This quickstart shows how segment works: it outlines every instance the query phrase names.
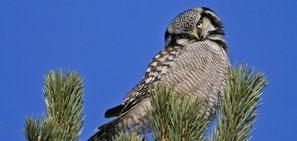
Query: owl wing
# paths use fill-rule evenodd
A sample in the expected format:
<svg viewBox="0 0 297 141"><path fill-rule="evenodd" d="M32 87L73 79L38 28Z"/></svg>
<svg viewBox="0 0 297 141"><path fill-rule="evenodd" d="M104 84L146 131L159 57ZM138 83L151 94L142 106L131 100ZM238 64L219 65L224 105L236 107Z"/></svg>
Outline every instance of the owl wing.
<svg viewBox="0 0 297 141"><path fill-rule="evenodd" d="M143 79L129 92L125 98L123 103L119 105L107 110L105 113L105 117L107 118L120 115L127 112L128 111L133 107L140 101L147 96L149 89L150 91L157 81L158 82L167 71L170 67L173 62L174 58L180 54L183 49L183 47L179 46L168 46L162 50L157 54L155 56L149 64Z"/></svg>

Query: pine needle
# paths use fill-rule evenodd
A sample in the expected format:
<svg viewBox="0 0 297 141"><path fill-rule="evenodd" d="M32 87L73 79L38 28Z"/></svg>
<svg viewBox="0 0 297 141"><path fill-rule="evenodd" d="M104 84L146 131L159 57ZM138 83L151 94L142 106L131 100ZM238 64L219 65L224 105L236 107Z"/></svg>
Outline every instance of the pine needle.
<svg viewBox="0 0 297 141"><path fill-rule="evenodd" d="M208 124L208 120L207 120L205 115L201 114L202 104L199 100L194 101L190 99L183 94L172 89L162 87L158 87L152 94L152 103L153 109L151 113L152 117L151 119L152 125L152 130L155 140L168 141L193 141L191 140L199 141L204 139L204 134Z"/></svg>
<svg viewBox="0 0 297 141"><path fill-rule="evenodd" d="M261 73L255 73L246 65L240 65L231 69L229 73L228 85L226 90L225 95L220 105L220 108L218 112L218 119L217 124L214 130L209 139L211 141L242 141L249 140L250 138L252 127L255 121L257 113L256 114L256 109L259 103L260 99L261 93L266 84L265 76Z"/></svg>
<svg viewBox="0 0 297 141"><path fill-rule="evenodd" d="M83 89L82 82L80 78L76 73L72 72L64 73L61 71L50 71L45 77L44 93L46 109L46 113L44 118L40 119L27 118L25 125L25 136L28 141L54 141L69 140L73 141L78 140L81 130L83 118L82 113L82 105Z"/></svg>

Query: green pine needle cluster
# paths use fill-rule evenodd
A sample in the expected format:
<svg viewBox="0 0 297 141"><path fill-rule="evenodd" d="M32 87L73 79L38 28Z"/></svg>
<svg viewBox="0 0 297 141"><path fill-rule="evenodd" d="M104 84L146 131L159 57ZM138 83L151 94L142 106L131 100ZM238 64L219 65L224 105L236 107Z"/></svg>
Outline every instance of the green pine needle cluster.
<svg viewBox="0 0 297 141"><path fill-rule="evenodd" d="M206 119L206 115L200 114L202 107L202 102L198 100L194 101L184 95L178 92L167 88L161 87L156 89L156 90L152 92L152 103L153 109L151 113L152 129L153 135L155 140L166 141L200 141L204 140L203 134L208 124L208 120ZM193 101L194 102L189 102L189 101Z"/></svg>
<svg viewBox="0 0 297 141"><path fill-rule="evenodd" d="M225 91L225 95L221 103L220 109L218 111L218 119L216 127L213 132L209 140L212 141L243 141L251 139L251 131L257 115L256 110L260 100L261 93L266 84L265 76L261 73L254 73L248 66L244 65L240 65L230 70L228 82L228 85Z"/></svg>
<svg viewBox="0 0 297 141"><path fill-rule="evenodd" d="M141 137L135 133L127 134L122 132L118 134L114 139L116 141L142 141L142 137Z"/></svg>
<svg viewBox="0 0 297 141"><path fill-rule="evenodd" d="M25 124L25 136L28 141L73 141L78 140L81 130L83 118L82 110L83 96L83 90L82 81L76 73L72 72L64 73L61 71L51 71L45 76L44 93L45 100L46 110L45 116L40 119L27 118Z"/></svg>

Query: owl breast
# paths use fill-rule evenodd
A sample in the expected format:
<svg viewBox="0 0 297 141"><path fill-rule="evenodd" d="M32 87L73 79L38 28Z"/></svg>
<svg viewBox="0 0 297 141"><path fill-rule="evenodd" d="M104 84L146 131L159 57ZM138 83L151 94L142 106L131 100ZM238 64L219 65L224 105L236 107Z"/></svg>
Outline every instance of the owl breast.
<svg viewBox="0 0 297 141"><path fill-rule="evenodd" d="M229 63L226 51L217 44L211 41L205 41L201 42L197 42L189 45L184 48L180 54L181 55L176 56L167 72L161 79L158 84L164 85L169 87L173 87L178 90L191 97L198 98L205 102L207 114L210 114L214 112L220 98L223 94L224 89L226 85L226 78L228 71Z"/></svg>

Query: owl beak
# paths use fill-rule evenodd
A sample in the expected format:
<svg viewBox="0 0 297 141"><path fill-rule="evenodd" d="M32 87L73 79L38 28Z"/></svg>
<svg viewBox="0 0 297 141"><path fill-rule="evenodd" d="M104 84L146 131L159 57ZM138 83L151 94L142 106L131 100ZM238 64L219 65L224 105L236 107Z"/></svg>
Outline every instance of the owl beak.
<svg viewBox="0 0 297 141"><path fill-rule="evenodd" d="M197 32L192 32L191 36L195 39L199 41L200 39L200 38Z"/></svg>

